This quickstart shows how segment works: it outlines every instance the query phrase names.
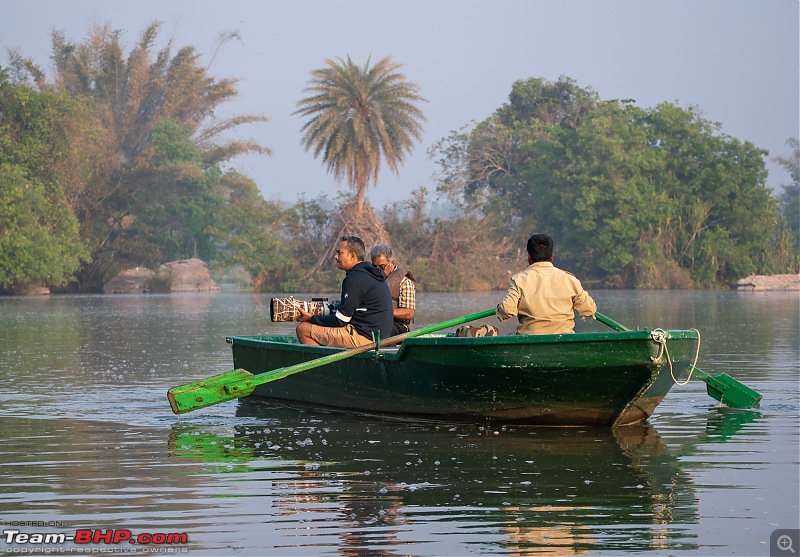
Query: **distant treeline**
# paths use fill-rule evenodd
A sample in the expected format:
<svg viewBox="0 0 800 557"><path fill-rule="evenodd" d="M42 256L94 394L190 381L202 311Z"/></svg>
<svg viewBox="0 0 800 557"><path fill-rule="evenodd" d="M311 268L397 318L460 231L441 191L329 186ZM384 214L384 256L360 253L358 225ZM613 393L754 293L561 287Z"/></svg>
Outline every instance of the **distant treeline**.
<svg viewBox="0 0 800 557"><path fill-rule="evenodd" d="M555 82L532 78L514 83L508 101L485 120L441 140L430 152L442 169L431 189L419 188L406 200L375 211L368 206L353 220L353 196L302 198L292 204L265 200L253 180L223 165L242 153L270 153L267 147L250 142L221 140L222 135L242 125L267 120L259 114L213 120L214 108L236 97L235 80L211 77L193 47L153 49L159 25L153 24L127 55L114 31L98 26L78 45L53 32L54 75L51 79L32 61L13 51L9 67L0 68L0 290L13 293L37 284L70 291L97 291L122 269L135 266L157 267L167 261L198 256L216 270L237 266L246 270L257 289L300 292L336 289L342 276L332 271L331 248L340 233L361 233L368 244L388 240L427 291L505 288L510 274L525 267L524 242L532 232L547 232L555 237L557 263L594 287L653 288L719 287L749 274L798 272L798 149L794 140L792 156L781 159L795 180L776 198L766 186L765 150L719 133L719 126L701 118L696 109L665 103L648 110L628 101L604 100L564 76ZM447 203L453 209L445 216L433 216L432 203Z"/></svg>

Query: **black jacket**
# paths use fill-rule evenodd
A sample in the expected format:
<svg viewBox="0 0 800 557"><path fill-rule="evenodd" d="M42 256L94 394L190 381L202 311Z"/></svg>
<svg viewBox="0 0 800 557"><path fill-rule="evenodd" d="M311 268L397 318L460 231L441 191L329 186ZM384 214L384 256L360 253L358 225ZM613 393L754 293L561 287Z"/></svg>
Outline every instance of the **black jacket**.
<svg viewBox="0 0 800 557"><path fill-rule="evenodd" d="M380 332L380 338L384 339L390 337L393 321L393 309L390 290L385 281L385 275L382 270L375 267L369 262L362 261L355 265L351 270L347 272L342 284L341 302L335 314L324 316L316 315L311 318L311 324L329 327L343 327L351 323L359 334L372 340L374 333Z"/></svg>

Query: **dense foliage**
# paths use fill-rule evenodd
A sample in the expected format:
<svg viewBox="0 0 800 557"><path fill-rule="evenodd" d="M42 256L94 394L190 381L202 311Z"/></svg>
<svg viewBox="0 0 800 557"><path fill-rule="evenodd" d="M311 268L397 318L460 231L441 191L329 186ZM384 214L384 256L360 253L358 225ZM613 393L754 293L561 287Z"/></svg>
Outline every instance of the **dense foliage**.
<svg viewBox="0 0 800 557"><path fill-rule="evenodd" d="M629 101L602 101L590 90L581 88L565 77L554 84L538 78L515 83L508 103L470 131L454 134L436 148L443 170L441 188L450 195L481 204L520 244L531 230L547 231L557 239L557 258L590 283L619 287L660 288L721 285L751 273L770 274L796 269L798 253L791 249L792 236L781 217L778 203L766 186L765 150L719 133L719 126L701 118L696 109L664 103L652 109L641 109Z"/></svg>
<svg viewBox="0 0 800 557"><path fill-rule="evenodd" d="M776 199L766 187L765 150L723 134L694 109L666 103L644 110L631 101L606 100L568 78L522 80L513 85L508 101L487 119L444 138L430 152L441 163L437 200L423 187L378 213L362 201L367 181L376 179L381 159L395 172L421 131L417 86L406 81L389 58L360 68L342 59L312 73L311 95L298 101L298 114L307 117L303 142L323 158L334 177L347 178L355 194L299 200L292 205L265 201L253 180L223 166L241 153L270 153L266 147L250 142L223 140L226 132L267 119L255 114L216 120L215 108L236 96L235 80L213 78L192 47L153 49L160 25L153 23L126 56L117 31L95 26L83 43L71 43L59 32L52 33L55 74L50 80L36 64L13 51L9 68L0 68L0 291L14 293L39 284L94 292L121 269L134 266L156 267L167 261L198 256L216 270L242 268L257 290L292 292L337 291L341 278L330 261L331 249L343 233L364 233L367 243L389 241L426 291L505 288L510 274L526 266L525 241L532 232L549 232L556 238L558 263L592 286L651 288L719 287L750 273L797 272L800 176L797 139L790 140L791 156L777 158L794 180ZM348 107L344 116L329 104L335 99ZM344 218L353 212L362 215L357 223ZM359 97L358 81L370 93Z"/></svg>
<svg viewBox="0 0 800 557"><path fill-rule="evenodd" d="M87 130L81 128L81 122L87 115L85 104L66 95L57 93L38 94L29 87L9 82L7 73L0 70L0 291L24 292L28 287L46 282L53 285L64 284L88 258L88 250L79 235L79 224L66 202L67 189L75 186L71 171L79 176L88 171L75 144Z"/></svg>
<svg viewBox="0 0 800 557"><path fill-rule="evenodd" d="M192 47L182 47L174 53L171 44L156 52L154 46L161 24L151 23L126 58L119 33L106 26L95 26L84 41L74 44L57 31L52 33L52 57L55 74L52 80L32 61L12 52L12 67L18 81L28 80L42 96L52 91L80 100L91 107L92 133L78 139L75 147L84 150L84 157L92 161L91 172L76 180L68 193L68 206L80 225L80 233L92 256L77 274L80 289L96 290L124 266L156 266L162 262L195 255L208 260L215 258L214 241L207 232L222 204L220 164L239 154L250 152L268 153L268 148L252 143L236 141L219 141L223 132L248 123L265 121L264 116L248 115L221 120L213 119L215 107L237 96L235 80L213 78Z"/></svg>

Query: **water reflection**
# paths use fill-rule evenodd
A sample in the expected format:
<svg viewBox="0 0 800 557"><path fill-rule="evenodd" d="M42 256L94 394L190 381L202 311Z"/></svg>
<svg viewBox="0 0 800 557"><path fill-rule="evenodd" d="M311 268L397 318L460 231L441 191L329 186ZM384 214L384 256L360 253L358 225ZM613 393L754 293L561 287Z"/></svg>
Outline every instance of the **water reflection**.
<svg viewBox="0 0 800 557"><path fill-rule="evenodd" d="M697 493L689 477L652 425L641 425L615 429L571 428L506 428L495 430L469 425L398 421L384 421L256 402L242 402L236 414L252 425L210 428L192 424L176 424L169 441L173 457L203 463L205 473L256 475L272 500L277 519L305 525L304 545L329 536L333 527L339 536L338 544L346 555L408 555L407 542L431 543L443 532L470 534L471 544L484 545L495 553L571 555L606 549L645 551L656 549L695 550L692 534L680 525L697 523L698 513ZM758 412L715 413L701 442L724 442L758 416Z"/></svg>
<svg viewBox="0 0 800 557"><path fill-rule="evenodd" d="M393 422L235 401L177 418L168 410L166 388L230 369L231 357L223 338L230 334L291 334L292 323L269 323L268 295L58 296L43 298L0 298L0 378L6 387L0 394L0 520L64 521L64 528L129 528L135 531L189 532L191 555L393 555L641 553L650 550L764 554L773 528L797 525L798 353L800 342L797 293L754 295L720 292L650 292L602 291L595 293L604 313L629 326L697 327L702 332L701 369L727 372L765 395L759 411L729 410L707 396L702 381L672 390L646 426L620 431L581 429L509 429L496 432L472 426ZM454 294L420 293L419 326L494 306L497 293ZM578 325L603 329L597 322Z"/></svg>
<svg viewBox="0 0 800 557"><path fill-rule="evenodd" d="M719 443L728 441L744 428L747 425L756 422L762 418L761 412L755 410L739 409L732 409L725 407L718 407L715 412L711 412L707 417L705 433L702 437L703 442L712 441Z"/></svg>

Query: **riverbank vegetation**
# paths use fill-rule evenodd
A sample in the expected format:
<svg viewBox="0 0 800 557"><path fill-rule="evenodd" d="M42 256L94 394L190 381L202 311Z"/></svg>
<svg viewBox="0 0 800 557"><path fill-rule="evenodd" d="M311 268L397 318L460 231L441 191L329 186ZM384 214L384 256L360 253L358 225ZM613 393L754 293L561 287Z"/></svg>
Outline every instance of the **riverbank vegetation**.
<svg viewBox="0 0 800 557"><path fill-rule="evenodd" d="M215 119L215 109L237 97L235 79L214 77L193 47L154 49L160 25L154 22L128 54L108 25L93 28L85 40L76 44L53 32L53 76L18 52L9 53L10 67L0 67L0 291L16 293L38 284L69 291L97 291L124 267L157 267L166 261L199 256L215 269L244 268L256 289L287 292L336 291L341 278L329 256L338 235L360 233L367 243L390 242L427 291L506 288L510 274L525 267L524 242L532 232L549 232L556 238L558 264L594 287L647 288L724 287L747 275L798 272L798 194L800 183L797 139L788 144L792 154L778 159L794 180L775 195L766 185L766 150L721 133L720 126L701 117L699 108L666 103L645 109L628 100L606 100L566 76L554 82L534 77L514 82L507 101L488 117L442 138L429 152L441 170L428 186L415 189L407 200L376 209L364 201L365 180L352 183L355 194L284 202L265 200L252 179L226 167L238 154L271 152L254 142L222 140L243 125L267 121L260 113ZM420 138L422 117L416 85L406 82L393 60L379 61L405 93L401 126L409 134L385 160L397 173L414 137ZM328 143L316 135L305 143L317 151ZM297 101L310 117L313 98ZM374 165L363 175L377 179Z"/></svg>

